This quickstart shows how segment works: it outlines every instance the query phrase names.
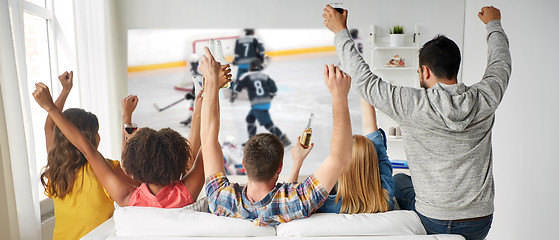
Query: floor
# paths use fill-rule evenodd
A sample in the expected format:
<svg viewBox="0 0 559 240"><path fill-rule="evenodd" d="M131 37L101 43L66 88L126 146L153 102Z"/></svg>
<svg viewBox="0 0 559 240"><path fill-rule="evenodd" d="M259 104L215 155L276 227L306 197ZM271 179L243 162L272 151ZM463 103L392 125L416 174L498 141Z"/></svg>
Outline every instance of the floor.
<svg viewBox="0 0 559 240"><path fill-rule="evenodd" d="M311 112L315 114L312 127L313 133L312 141L316 144L303 165L300 174L305 175L312 174L329 154L332 125L331 100L329 92L323 81L323 68L325 64L338 64L335 52L311 54L273 58L271 64L263 71L276 81L278 88L278 95L273 99L270 111L274 124L284 132L293 143L304 129ZM133 121L141 127L147 126L156 129L169 127L181 133L186 137L190 129L179 123L187 118L190 102L184 101L161 112L157 111L153 104L163 107L183 98L186 92L173 89L175 85L179 83L187 76L186 67L135 73L129 74L129 94L136 94L139 98L139 103L133 117ZM221 118L220 141L233 137L239 146L248 139L246 128L245 117L251 107L248 100L239 99L232 104L225 98L222 90L220 98L221 110ZM362 133L360 105L360 99L356 92L351 89L349 97L350 112L353 133ZM282 173L284 177L289 174L292 166L292 161L287 148ZM403 148L400 141L389 141L389 155L396 155L399 159L403 159L403 150L391 154L390 147ZM265 128L258 126L258 132L267 132Z"/></svg>

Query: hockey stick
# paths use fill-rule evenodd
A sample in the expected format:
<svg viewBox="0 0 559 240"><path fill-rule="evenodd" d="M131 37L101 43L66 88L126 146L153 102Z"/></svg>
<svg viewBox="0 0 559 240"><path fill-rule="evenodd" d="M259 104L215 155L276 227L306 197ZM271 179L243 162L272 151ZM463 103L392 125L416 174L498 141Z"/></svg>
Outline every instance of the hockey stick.
<svg viewBox="0 0 559 240"><path fill-rule="evenodd" d="M159 108L158 104L156 103L153 104L154 108L160 112L165 110L183 101L184 99L185 101L185 98L181 98L181 99L163 108Z"/></svg>

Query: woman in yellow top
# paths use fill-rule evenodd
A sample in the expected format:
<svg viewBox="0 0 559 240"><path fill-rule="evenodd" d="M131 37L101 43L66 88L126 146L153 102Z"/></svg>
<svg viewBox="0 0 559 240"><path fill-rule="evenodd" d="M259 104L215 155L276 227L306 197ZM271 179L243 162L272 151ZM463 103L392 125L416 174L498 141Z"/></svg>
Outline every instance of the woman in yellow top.
<svg viewBox="0 0 559 240"><path fill-rule="evenodd" d="M114 209L113 201L106 193L84 156L72 145L55 125L51 118L47 117L45 124L46 145L48 153L48 162L41 176L41 181L45 189L45 194L54 200L55 214L55 228L53 234L53 239L79 239L112 216ZM92 144L98 146L100 138L98 132L99 124L95 115L82 109L73 108L64 111L64 115L87 137ZM63 89L55 104L61 110L73 85L73 72L66 72L59 76ZM122 170L118 161L107 160L123 179L133 185L136 184Z"/></svg>

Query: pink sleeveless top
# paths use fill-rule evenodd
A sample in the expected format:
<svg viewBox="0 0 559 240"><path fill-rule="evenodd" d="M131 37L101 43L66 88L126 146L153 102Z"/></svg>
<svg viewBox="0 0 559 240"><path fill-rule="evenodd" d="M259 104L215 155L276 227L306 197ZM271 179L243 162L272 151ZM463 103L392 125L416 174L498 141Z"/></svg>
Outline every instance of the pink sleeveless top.
<svg viewBox="0 0 559 240"><path fill-rule="evenodd" d="M182 181L177 181L177 183L164 186L157 195L153 195L146 184L142 183L140 187L136 188L131 197L130 196L129 206L153 207L162 208L182 208L195 202L192 196L188 190L185 186Z"/></svg>

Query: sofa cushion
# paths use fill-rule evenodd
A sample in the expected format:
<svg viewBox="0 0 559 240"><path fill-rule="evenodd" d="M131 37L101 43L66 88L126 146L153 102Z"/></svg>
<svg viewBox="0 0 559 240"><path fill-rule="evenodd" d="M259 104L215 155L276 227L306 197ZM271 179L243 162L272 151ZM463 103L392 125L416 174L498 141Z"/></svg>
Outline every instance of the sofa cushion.
<svg viewBox="0 0 559 240"><path fill-rule="evenodd" d="M370 236L409 235L425 235L426 232L419 218L415 212L398 210L399 211L391 211L383 213L369 214L348 214L320 213L314 214L307 218L295 220L288 223L279 224L276 228L277 236L315 237L324 236Z"/></svg>
<svg viewBox="0 0 559 240"><path fill-rule="evenodd" d="M178 237L199 236L222 237L272 236L276 236L275 227L260 227L253 224L250 221L225 217L215 216L210 213L200 212L182 208L176 209L167 209L143 207L117 207L114 212L115 230L115 236L121 236L132 237L136 236L140 237Z"/></svg>

